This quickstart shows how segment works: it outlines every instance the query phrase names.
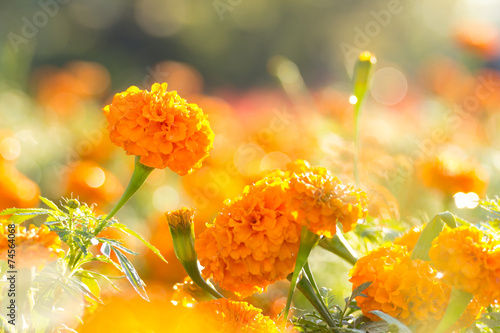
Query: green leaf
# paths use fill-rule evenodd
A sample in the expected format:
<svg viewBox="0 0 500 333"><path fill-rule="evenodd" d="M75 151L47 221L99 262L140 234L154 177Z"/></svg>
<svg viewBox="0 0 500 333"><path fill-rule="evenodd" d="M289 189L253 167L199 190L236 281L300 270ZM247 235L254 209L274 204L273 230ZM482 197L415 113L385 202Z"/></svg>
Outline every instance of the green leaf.
<svg viewBox="0 0 500 333"><path fill-rule="evenodd" d="M72 278L68 280L70 283L74 285L74 287L84 294L86 296L92 300L101 304L103 304L102 300L97 296L93 294L89 287L84 283L76 279ZM95 280L91 280L94 281L95 283Z"/></svg>
<svg viewBox="0 0 500 333"><path fill-rule="evenodd" d="M117 223L112 226L116 228L127 234L131 235L135 237L139 240L152 251L162 260L166 263L168 263L165 258L161 255L160 251L154 246L151 244L140 235L134 231L130 229L125 225L123 224Z"/></svg>
<svg viewBox="0 0 500 333"><path fill-rule="evenodd" d="M12 209L7 209L3 211L0 215L12 215L9 219L9 221L13 222L15 224L19 224L23 222L33 218L40 215L45 215L50 214L50 211L43 209L24 209L10 208Z"/></svg>
<svg viewBox="0 0 500 333"><path fill-rule="evenodd" d="M132 264L119 250L114 247L111 247L116 255L119 262L122 268L123 273L124 273L128 280L140 296L147 301L150 301L144 288L145 284L139 276L136 270Z"/></svg>
<svg viewBox="0 0 500 333"><path fill-rule="evenodd" d="M111 245L110 247L109 243L103 243L103 244L100 249L101 253L102 253L108 258L110 257L111 249Z"/></svg>
<svg viewBox="0 0 500 333"><path fill-rule="evenodd" d="M81 250L84 254L85 256L87 253L87 249L84 242L78 237L73 237L74 240L77 244Z"/></svg>
<svg viewBox="0 0 500 333"><path fill-rule="evenodd" d="M134 252L131 250L125 247L119 242L115 240L106 238L102 238L98 237L97 240L104 244L108 244L121 250L126 253L134 255L138 255L138 253Z"/></svg>
<svg viewBox="0 0 500 333"><path fill-rule="evenodd" d="M94 279L96 279L98 277L102 278L108 282L109 283L110 283L113 288L118 291L121 291L121 289L113 283L109 277L105 275L98 272L86 270L81 270L80 272L83 274L85 274L92 277ZM92 288L91 289L92 291Z"/></svg>
<svg viewBox="0 0 500 333"><path fill-rule="evenodd" d="M48 199L44 197L40 196L39 195L39 199L45 204L49 207L53 209L55 211L59 213L64 214L59 208L58 206Z"/></svg>
<svg viewBox="0 0 500 333"><path fill-rule="evenodd" d="M366 282L360 285L356 288L354 289L350 298L351 300L359 296L366 297L367 297L366 295L362 294L363 291L369 287L372 283L371 281L367 282Z"/></svg>
<svg viewBox="0 0 500 333"><path fill-rule="evenodd" d="M377 310L373 310L369 312L377 316L386 322L390 325L394 325L398 327L400 333L412 333L410 329L405 325L398 320L387 314L381 311Z"/></svg>

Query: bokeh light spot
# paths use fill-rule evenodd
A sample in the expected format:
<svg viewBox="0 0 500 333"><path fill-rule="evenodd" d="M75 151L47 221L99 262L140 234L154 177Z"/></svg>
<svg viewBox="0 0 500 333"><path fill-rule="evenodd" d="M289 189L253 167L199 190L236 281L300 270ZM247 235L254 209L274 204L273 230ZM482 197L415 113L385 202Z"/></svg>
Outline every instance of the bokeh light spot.
<svg viewBox="0 0 500 333"><path fill-rule="evenodd" d="M386 67L378 70L374 73L371 84L371 93L373 98L380 103L386 105L394 105L401 101L406 95L408 88L408 84L405 75L400 71L391 67Z"/></svg>
<svg viewBox="0 0 500 333"><path fill-rule="evenodd" d="M88 171L85 177L85 181L89 187L96 188L102 186L106 178L104 172L101 168L97 167L93 167L88 170Z"/></svg>
<svg viewBox="0 0 500 333"><path fill-rule="evenodd" d="M16 138L9 137L4 139L0 142L0 155L6 160L14 160L18 158L20 154L21 150L21 146L19 142Z"/></svg>
<svg viewBox="0 0 500 333"><path fill-rule="evenodd" d="M179 202L179 195L177 191L173 188L165 185L160 187L156 189L153 195L153 204L156 210L161 211L168 211L177 209Z"/></svg>
<svg viewBox="0 0 500 333"><path fill-rule="evenodd" d="M460 209L466 208L471 209L476 208L479 204L479 197L476 193L472 192L467 193L459 192L454 195L454 197L456 206Z"/></svg>
<svg viewBox="0 0 500 333"><path fill-rule="evenodd" d="M287 163L291 162L291 160L289 156L284 153L280 152L272 152L267 154L262 158L260 166L262 171L278 169L279 168L285 169Z"/></svg>
<svg viewBox="0 0 500 333"><path fill-rule="evenodd" d="M180 30L186 18L186 2L181 0L143 0L136 2L135 17L138 24L145 32L153 36L162 37L172 36Z"/></svg>

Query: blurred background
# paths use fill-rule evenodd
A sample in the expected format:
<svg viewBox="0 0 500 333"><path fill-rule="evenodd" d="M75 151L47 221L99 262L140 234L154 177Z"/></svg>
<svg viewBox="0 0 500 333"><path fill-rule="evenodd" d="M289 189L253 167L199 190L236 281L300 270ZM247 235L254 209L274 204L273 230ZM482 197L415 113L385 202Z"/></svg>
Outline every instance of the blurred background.
<svg viewBox="0 0 500 333"><path fill-rule="evenodd" d="M349 103L353 65L360 51L369 50L378 57L371 83L371 93L364 107L362 134L361 185L371 198L369 219L349 238L360 253L371 247L357 242L357 236L370 236L375 246L412 226L419 225L446 208L465 218L481 218L476 200L500 194L500 137L497 130L500 123L500 0L399 1L293 0L266 1L262 0L106 0L0 1L0 207L36 207L39 194L58 202L62 196L72 196L95 206L97 211L104 214L120 196L132 172L134 159L109 142L102 107L110 102L114 94L134 85L147 90L155 82L164 82L190 102L199 104L208 115L216 136L213 151L200 170L182 178L167 170L155 170L142 190L116 216L150 240L170 262L163 265L151 252L135 243L126 244L141 253L136 262L150 289L162 302L171 296L173 284L181 282L186 275L174 255L163 212L187 206L197 207L196 233L214 218L225 199L237 197L243 189L268 171L300 158L329 168L345 182L353 182L354 135L352 107ZM332 289L339 303L349 294L348 266L319 249L313 253L313 269L317 270L319 283ZM286 287L272 289L269 296L253 299L268 314L277 315ZM112 314L113 296L109 296L109 310Z"/></svg>

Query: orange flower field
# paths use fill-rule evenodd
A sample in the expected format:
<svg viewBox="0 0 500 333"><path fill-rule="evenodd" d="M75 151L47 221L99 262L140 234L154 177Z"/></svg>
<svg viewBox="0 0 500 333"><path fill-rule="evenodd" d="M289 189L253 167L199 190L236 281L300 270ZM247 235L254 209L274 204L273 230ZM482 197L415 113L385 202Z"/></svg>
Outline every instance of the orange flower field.
<svg viewBox="0 0 500 333"><path fill-rule="evenodd" d="M0 5L0 279L0 333L122 332L127 333L300 333L500 333L500 39L499 0L422 2L386 1L331 1L141 0L77 1L43 0L36 2L6 2Z"/></svg>

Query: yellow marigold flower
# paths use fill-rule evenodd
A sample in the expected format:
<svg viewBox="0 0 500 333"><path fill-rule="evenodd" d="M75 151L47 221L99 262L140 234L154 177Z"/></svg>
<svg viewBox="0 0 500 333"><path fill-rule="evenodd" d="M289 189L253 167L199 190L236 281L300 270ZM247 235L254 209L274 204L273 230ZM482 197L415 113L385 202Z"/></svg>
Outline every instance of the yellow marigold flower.
<svg viewBox="0 0 500 333"><path fill-rule="evenodd" d="M189 104L174 91L167 92L167 83L154 83L150 92L133 86L123 92L115 95L111 104L104 107L104 112L108 120L108 128L112 142L126 150L127 154L140 156L140 162L146 166L163 169L167 167L180 175L185 175L200 167L202 160L206 158L213 145L214 134L210 127L207 117L196 104Z"/></svg>
<svg viewBox="0 0 500 333"><path fill-rule="evenodd" d="M406 246L407 250L407 252L411 252L415 246L420 236L422 231L425 226L425 224L421 226L416 226L411 229L407 232L401 236L396 238L394 241L394 244L404 246Z"/></svg>
<svg viewBox="0 0 500 333"><path fill-rule="evenodd" d="M409 326L415 326L417 332L423 332L436 327L445 312L450 296L451 288L445 284L441 282L437 270L432 267L431 263L418 259L412 261L409 254L404 246L392 245L388 247L381 247L372 251L358 261L351 271L351 276L350 280L353 284L353 290L363 283L371 281L371 285L362 292L368 297L358 296L356 300L364 315L375 321L381 320L369 311L380 310L396 318ZM470 318L476 318L481 308L476 304L471 304L460 320L460 324L471 325Z"/></svg>
<svg viewBox="0 0 500 333"><path fill-rule="evenodd" d="M335 235L337 222L341 223L345 233L352 229L359 219L366 217L368 200L365 193L351 185L345 185L336 177L331 174L327 169L320 167L315 167L311 168L306 162L301 161L288 166L290 174L287 193L288 202L292 211L297 213L297 222L306 226L314 233L330 238ZM297 174L296 169L303 172Z"/></svg>
<svg viewBox="0 0 500 333"><path fill-rule="evenodd" d="M443 280L455 288L472 294L484 307L496 301L500 301L500 268L498 250L500 242L484 237L483 233L477 228L469 226L461 226L453 229L447 227L433 240L429 255L433 264L443 275Z"/></svg>
<svg viewBox="0 0 500 333"><path fill-rule="evenodd" d="M40 266L64 256L64 251L61 247L61 240L55 232L50 231L46 225L37 227L31 224L27 230L25 227L16 227L15 240L15 256L16 268L22 268L36 266ZM9 234L7 226L9 222L0 222L0 258L6 258L9 247Z"/></svg>
<svg viewBox="0 0 500 333"><path fill-rule="evenodd" d="M239 302L226 299L223 298L206 302L198 303L193 310L196 315L192 327L188 324L186 328L186 332L230 333L238 332L239 333L279 333L280 331L273 320L266 316L262 315L262 310L255 307L245 302Z"/></svg>
<svg viewBox="0 0 500 333"><path fill-rule="evenodd" d="M201 263L204 267L203 274L208 277L213 276L214 280L223 288L234 292L242 297L250 295L256 292L261 292L270 284L278 280L284 279L293 271L300 241L301 227L290 213L285 204L284 181L279 178L266 178L252 185L245 188L243 195L232 201L226 199L224 206L212 225L203 232L196 241L195 246Z"/></svg>

